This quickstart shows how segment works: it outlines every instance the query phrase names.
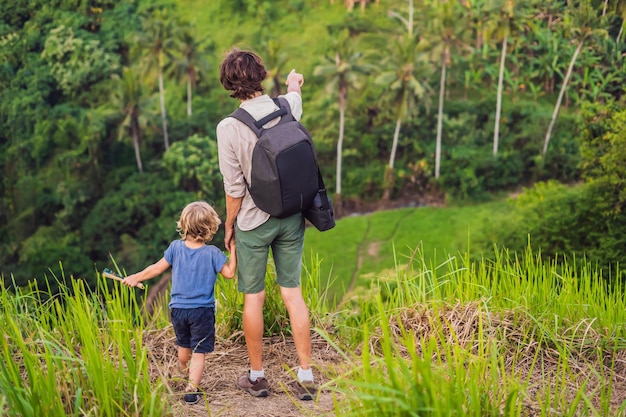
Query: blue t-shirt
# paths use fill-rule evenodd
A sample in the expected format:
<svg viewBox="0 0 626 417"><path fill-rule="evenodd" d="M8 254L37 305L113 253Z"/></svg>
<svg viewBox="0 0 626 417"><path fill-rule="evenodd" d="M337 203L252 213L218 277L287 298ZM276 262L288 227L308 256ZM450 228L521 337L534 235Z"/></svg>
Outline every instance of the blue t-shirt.
<svg viewBox="0 0 626 417"><path fill-rule="evenodd" d="M214 290L218 272L222 269L228 258L214 245L207 245L194 249L188 248L182 240L174 240L164 252L164 257L172 267L172 279L171 300L168 308L179 308L188 309L202 307L214 307L215 303Z"/></svg>

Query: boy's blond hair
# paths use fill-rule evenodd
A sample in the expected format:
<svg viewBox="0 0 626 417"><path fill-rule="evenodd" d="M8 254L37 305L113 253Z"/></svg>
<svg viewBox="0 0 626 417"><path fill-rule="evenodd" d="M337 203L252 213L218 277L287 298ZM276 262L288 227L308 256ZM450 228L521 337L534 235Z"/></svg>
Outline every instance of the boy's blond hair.
<svg viewBox="0 0 626 417"><path fill-rule="evenodd" d="M216 233L221 222L221 220L212 206L203 201L197 201L187 205L182 211L179 219L177 222L177 230L182 240L189 239L196 241L207 242L211 240Z"/></svg>

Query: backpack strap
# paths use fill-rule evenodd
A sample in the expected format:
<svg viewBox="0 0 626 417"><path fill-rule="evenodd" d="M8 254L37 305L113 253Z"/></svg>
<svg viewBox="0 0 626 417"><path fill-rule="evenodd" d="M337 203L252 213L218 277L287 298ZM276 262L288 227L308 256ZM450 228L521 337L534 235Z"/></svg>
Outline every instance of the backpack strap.
<svg viewBox="0 0 626 417"><path fill-rule="evenodd" d="M328 201L327 194L326 186L325 185L318 164L317 168L318 178L318 185L322 208L327 211L331 208Z"/></svg>
<svg viewBox="0 0 626 417"><path fill-rule="evenodd" d="M279 98L274 98L273 100L279 108L279 109L273 112L261 119L257 121L245 110L241 108L238 108L229 115L247 125L259 138L264 130L262 126L274 119L281 117L280 124L288 121L293 120L293 115L291 115L290 107L288 101L281 97ZM282 117L287 115L290 117Z"/></svg>
<svg viewBox="0 0 626 417"><path fill-rule="evenodd" d="M272 99L278 107L283 107L287 110L289 115L293 118L293 116L291 112L291 108L288 101L282 96L278 97Z"/></svg>

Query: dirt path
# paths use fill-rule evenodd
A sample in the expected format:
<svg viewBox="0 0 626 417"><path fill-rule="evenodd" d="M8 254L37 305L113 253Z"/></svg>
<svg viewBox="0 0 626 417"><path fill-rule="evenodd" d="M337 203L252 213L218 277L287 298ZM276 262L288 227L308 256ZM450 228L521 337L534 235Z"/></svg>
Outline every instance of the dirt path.
<svg viewBox="0 0 626 417"><path fill-rule="evenodd" d="M354 290L361 268L364 257L372 258L378 256L378 252L380 247L383 242L377 241L367 243L368 241L368 237L371 227L371 223L368 217L366 218L367 224L363 237L357 248L357 260L354 271L351 278L350 283L345 293L348 294ZM413 214L412 211L407 211L407 213L397 221L393 228L388 240L392 239L396 234L400 226L405 218Z"/></svg>
<svg viewBox="0 0 626 417"><path fill-rule="evenodd" d="M169 327L146 337L144 342L150 351L150 371L156 381L164 383L169 391L172 407L176 416L189 416L270 417L333 416L333 392L323 388L315 401L300 401L291 392L287 386L294 380L292 372L296 370L288 367L298 364L292 339L276 337L264 339L264 366L267 378L270 383L270 395L265 398L254 398L247 393L236 388L235 381L247 368L247 351L242 340L228 340L216 341L215 352L207 355L201 389L207 394L202 401L194 405L187 405L182 398L186 382L178 370L173 330ZM328 373L344 360L325 340L315 333L312 338L313 360L317 385L328 384Z"/></svg>
<svg viewBox="0 0 626 417"><path fill-rule="evenodd" d="M354 271L351 278L350 283L345 293L348 294L354 289L357 279L359 273L362 265L363 255L363 248L371 226L369 218L367 220L367 226L362 240L359 244L357 248L357 260Z"/></svg>

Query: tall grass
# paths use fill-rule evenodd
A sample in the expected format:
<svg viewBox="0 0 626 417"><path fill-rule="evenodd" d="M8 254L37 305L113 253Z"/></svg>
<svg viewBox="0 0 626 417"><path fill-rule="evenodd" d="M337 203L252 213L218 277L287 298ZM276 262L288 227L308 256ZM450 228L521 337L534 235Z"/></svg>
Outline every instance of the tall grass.
<svg viewBox="0 0 626 417"><path fill-rule="evenodd" d="M622 285L618 283L609 288L597 270L581 259L568 263L544 262L540 254L529 249L518 256L503 251L496 253L492 260L471 263L467 254L433 266L417 249L409 262L374 281L370 288L363 288L350 299L340 327L343 340L361 354L351 357L350 370L333 381L348 401L336 405L336 415L407 416L473 416L568 415L609 416L624 415L626 403L617 385L621 380L615 364L626 356L626 303Z"/></svg>
<svg viewBox="0 0 626 417"><path fill-rule="evenodd" d="M3 279L0 284L0 324L3 334L0 347L2 365L0 371L0 396L5 414L20 416L63 416L67 415L120 416L163 416L169 414L168 397L164 388L159 382L150 380L147 363L148 352L142 345L142 334L145 328L134 292L119 286L108 287L102 278L94 291L88 290L82 280L67 280L54 278L58 283L59 293L51 297L49 292L40 290L34 282L27 288L19 288L13 293L7 289Z"/></svg>
<svg viewBox="0 0 626 417"><path fill-rule="evenodd" d="M379 297L378 308L381 335L376 336L376 347L374 352L364 348L352 374L342 375L340 389L345 393L349 389L351 401L348 410L341 410L338 414L369 416L498 416L504 411L507 415L519 415L518 397L520 384L506 372L503 359L496 344L486 344L477 352L446 340L445 329L440 327L427 336L417 334L414 329L407 329L399 323L400 335L394 335L390 326L381 325L389 321L389 317ZM364 340L372 340L366 326L364 330Z"/></svg>
<svg viewBox="0 0 626 417"><path fill-rule="evenodd" d="M169 416L175 413L171 406L181 394L173 392L159 373L150 374L150 353L144 345L143 337L156 327L168 328L168 310L162 306L147 321L142 306L144 293L98 276L97 288L90 290L83 280L52 276L53 281L41 290L35 282L24 288L10 289L0 280L0 324L3 334L0 344L0 408L3 414L25 417L32 416ZM216 291L218 335L227 336L240 334L243 298L236 288L236 281L219 278ZM302 280L303 292L311 309L313 325L317 325L327 312L330 304L325 298L328 288L319 273L319 259L312 255ZM270 336L290 332L288 316L275 281L275 272L270 264L266 277L265 335Z"/></svg>
<svg viewBox="0 0 626 417"><path fill-rule="evenodd" d="M609 287L595 268L583 259L562 263L544 261L540 253L529 250L518 255L498 250L490 260L475 262L465 253L435 264L419 247L404 261L395 260L395 268L373 280L370 287L358 289L338 308L328 301L329 279L321 273L322 260L313 253L307 261L302 280L304 294L311 309L313 327L344 355L345 363L325 372L331 379L325 388L338 391L334 414L344 416L624 416L622 369L626 358L626 304L622 283ZM0 344L0 407L5 414L18 416L71 415L169 416L174 414L171 405L178 399L159 375L149 375L150 355L142 340L156 327L167 327L164 308L148 323L142 314L140 292L100 278L96 289L88 290L82 280L52 277L61 292L51 297L51 288L39 289L36 284L12 291L0 283L0 325L4 334ZM216 292L218 335L231 336L241 332L242 296L237 292L236 281L219 279ZM275 283L275 274L271 265L266 276L266 336L289 332L288 317ZM332 335L324 332L332 323Z"/></svg>

